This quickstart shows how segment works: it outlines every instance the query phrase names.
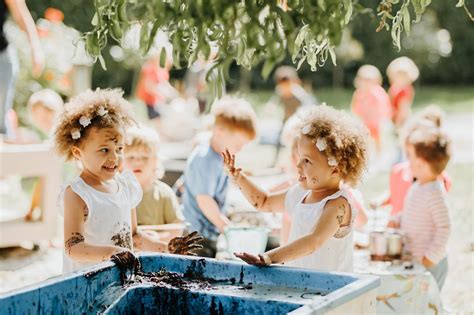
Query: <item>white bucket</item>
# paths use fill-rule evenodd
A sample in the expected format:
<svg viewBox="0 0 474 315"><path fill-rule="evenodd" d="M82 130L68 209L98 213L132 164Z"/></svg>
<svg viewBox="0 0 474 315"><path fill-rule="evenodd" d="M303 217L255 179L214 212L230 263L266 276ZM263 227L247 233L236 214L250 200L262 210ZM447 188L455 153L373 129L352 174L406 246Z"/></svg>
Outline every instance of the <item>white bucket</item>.
<svg viewBox="0 0 474 315"><path fill-rule="evenodd" d="M245 252L254 255L260 254L264 252L267 244L269 229L262 227L227 227L224 233L226 238L227 246L227 252L233 256L233 252Z"/></svg>

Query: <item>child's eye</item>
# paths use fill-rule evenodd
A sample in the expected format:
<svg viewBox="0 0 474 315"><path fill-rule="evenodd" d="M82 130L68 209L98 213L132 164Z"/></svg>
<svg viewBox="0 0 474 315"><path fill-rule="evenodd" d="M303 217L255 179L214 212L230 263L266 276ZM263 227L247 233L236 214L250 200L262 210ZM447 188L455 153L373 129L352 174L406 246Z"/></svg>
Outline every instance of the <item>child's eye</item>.
<svg viewBox="0 0 474 315"><path fill-rule="evenodd" d="M119 147L117 150L118 152L122 152L123 151L123 147Z"/></svg>
<svg viewBox="0 0 474 315"><path fill-rule="evenodd" d="M107 153L109 151L108 148L104 148L100 149L100 152Z"/></svg>
<svg viewBox="0 0 474 315"><path fill-rule="evenodd" d="M310 163L311 162L307 159L304 159L305 164L306 163Z"/></svg>

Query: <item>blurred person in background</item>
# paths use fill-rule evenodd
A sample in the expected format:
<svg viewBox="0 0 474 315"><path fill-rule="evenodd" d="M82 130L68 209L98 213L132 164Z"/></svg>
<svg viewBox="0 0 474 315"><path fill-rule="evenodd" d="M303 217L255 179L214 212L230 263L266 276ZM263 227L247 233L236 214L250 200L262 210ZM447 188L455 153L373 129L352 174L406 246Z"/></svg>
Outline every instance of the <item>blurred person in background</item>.
<svg viewBox="0 0 474 315"><path fill-rule="evenodd" d="M396 128L401 128L409 116L414 98L415 92L413 84L419 77L419 69L411 59L407 57L399 57L390 62L386 70L387 75L390 83L390 87L388 91L392 106L392 119Z"/></svg>
<svg viewBox="0 0 474 315"><path fill-rule="evenodd" d="M318 104L317 99L303 88L301 79L299 77L296 69L291 66L282 66L277 68L275 72L274 78L276 85L274 94L266 106L266 111L270 112L274 111L274 106L278 104L282 105L284 113L282 122L282 126L278 134L276 153L274 162L274 166L278 160L279 153L282 145L280 139L286 123L297 111L301 106L316 105Z"/></svg>
<svg viewBox="0 0 474 315"><path fill-rule="evenodd" d="M353 113L360 118L369 131L372 138L375 144L376 152L380 154L382 142L382 132L383 124L389 123L391 119L391 106L389 97L381 85L383 80L380 72L375 66L369 65L364 65L360 67L354 80L355 91L352 98L351 108Z"/></svg>
<svg viewBox="0 0 474 315"><path fill-rule="evenodd" d="M44 57L35 24L28 9L24 0L0 0L0 74L0 134L5 134L9 137L15 137L12 134L12 125L14 122L9 122L9 117L13 118L16 116L11 114L14 95L16 78L18 71L18 59L14 47L8 43L4 30L4 24L7 18L7 13L9 12L13 20L27 35L31 49L32 61L33 65L32 70L33 75L37 77L40 76L44 68Z"/></svg>
<svg viewBox="0 0 474 315"><path fill-rule="evenodd" d="M142 66L139 79L136 90L136 97L145 103L147 110L148 117L153 123L158 132L160 129L160 116L161 118L160 108L166 104L171 99L180 95L169 82L170 77L169 72L171 65L171 60L167 59L164 67L160 67L160 54L155 54L147 61Z"/></svg>

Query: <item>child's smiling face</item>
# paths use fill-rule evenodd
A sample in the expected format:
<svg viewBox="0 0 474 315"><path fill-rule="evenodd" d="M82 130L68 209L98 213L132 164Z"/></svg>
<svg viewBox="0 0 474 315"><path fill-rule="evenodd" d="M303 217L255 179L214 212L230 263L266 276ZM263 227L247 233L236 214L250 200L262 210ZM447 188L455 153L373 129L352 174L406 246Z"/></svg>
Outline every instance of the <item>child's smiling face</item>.
<svg viewBox="0 0 474 315"><path fill-rule="evenodd" d="M87 137L79 147L73 147L73 155L81 161L83 167L83 171L88 173L99 180L103 181L112 179L121 168L123 162L124 132L122 128L101 128L93 127L88 132Z"/></svg>
<svg viewBox="0 0 474 315"><path fill-rule="evenodd" d="M299 178L298 181L302 188L309 190L316 190L330 188L337 188L340 180L335 167L329 166L327 157L321 152L317 148L312 139L303 135L298 138L298 146L299 160L297 164Z"/></svg>

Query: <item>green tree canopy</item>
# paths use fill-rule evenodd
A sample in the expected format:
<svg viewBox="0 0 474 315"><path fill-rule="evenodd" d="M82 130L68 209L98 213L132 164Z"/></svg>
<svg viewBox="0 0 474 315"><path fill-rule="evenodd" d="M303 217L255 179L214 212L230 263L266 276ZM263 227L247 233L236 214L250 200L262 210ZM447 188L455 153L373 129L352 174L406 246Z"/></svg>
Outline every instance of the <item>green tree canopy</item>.
<svg viewBox="0 0 474 315"><path fill-rule="evenodd" d="M230 65L234 62L249 69L263 62L262 77L266 79L274 67L289 55L298 68L305 62L314 70L323 65L329 58L336 64L335 47L340 43L343 30L352 19L366 10L357 0L279 0L243 0L239 1L227 0L197 0L193 1L177 0L154 0L148 1L126 0L94 0L95 13L92 19L93 30L85 33L86 47L92 56L99 59L104 68L105 64L101 54L110 38L120 43L125 33L133 26L140 25L140 35L139 46L142 54L146 54L154 44L158 31L165 31L173 47L173 63L176 68L189 67L197 58L214 59L215 65L214 92L219 95ZM382 0L376 9L380 22L377 30L390 29L393 43L399 49L402 31L410 32L412 22L418 22L431 0ZM163 46L161 50L161 61L165 63L167 51ZM217 56L211 56L212 47L216 48ZM465 6L464 1L460 0L456 6Z"/></svg>

